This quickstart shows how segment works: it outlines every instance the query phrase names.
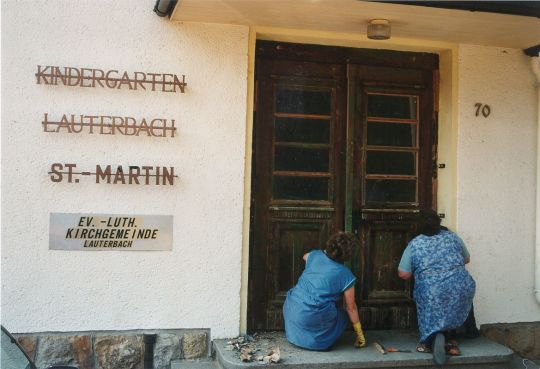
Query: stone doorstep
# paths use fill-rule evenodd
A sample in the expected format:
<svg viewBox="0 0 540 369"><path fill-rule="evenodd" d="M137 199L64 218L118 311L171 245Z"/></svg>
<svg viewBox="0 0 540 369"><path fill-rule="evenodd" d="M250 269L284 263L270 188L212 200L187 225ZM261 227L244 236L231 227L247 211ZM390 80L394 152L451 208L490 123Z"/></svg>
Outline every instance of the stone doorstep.
<svg viewBox="0 0 540 369"><path fill-rule="evenodd" d="M266 354L265 351L273 347L279 347L282 359L279 363L264 365L256 361L245 363L240 361L237 351L226 350L227 340L213 340L213 347L216 354L216 358L224 369L242 369L255 368L264 366L273 369L336 369L393 368L424 369L441 368L434 365L431 354L416 353L417 334L410 331L366 331L366 338L369 346L358 350L353 347L354 337L354 332L346 332L331 350L327 352L321 352L304 350L292 345L286 341L283 332L264 333L259 336L255 343L255 347L260 348L261 354ZM513 355L513 351L484 337L473 339L462 339L458 341L462 355L458 357L451 357L445 367L468 369L508 368ZM383 346L413 351L410 353L389 353L384 355L379 353L372 344L375 340L380 342Z"/></svg>
<svg viewBox="0 0 540 369"><path fill-rule="evenodd" d="M485 336L492 340L508 347L514 350L516 354L528 359L540 359L540 321L534 322L485 324L480 327Z"/></svg>
<svg viewBox="0 0 540 369"><path fill-rule="evenodd" d="M515 354L514 355L514 356L510 363L509 367L507 368L512 369L536 369L540 368L540 364L539 362L535 360L535 361L525 358L519 356Z"/></svg>

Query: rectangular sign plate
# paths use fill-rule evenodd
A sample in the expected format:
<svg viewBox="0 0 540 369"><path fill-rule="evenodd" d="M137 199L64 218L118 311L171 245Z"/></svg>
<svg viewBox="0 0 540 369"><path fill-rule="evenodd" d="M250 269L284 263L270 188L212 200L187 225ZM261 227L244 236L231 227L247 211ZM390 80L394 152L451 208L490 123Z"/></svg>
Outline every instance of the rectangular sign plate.
<svg viewBox="0 0 540 369"><path fill-rule="evenodd" d="M129 215L107 214L59 213L50 213L49 240L49 249L54 250L144 250L148 251L163 250L172 250L173 215Z"/></svg>

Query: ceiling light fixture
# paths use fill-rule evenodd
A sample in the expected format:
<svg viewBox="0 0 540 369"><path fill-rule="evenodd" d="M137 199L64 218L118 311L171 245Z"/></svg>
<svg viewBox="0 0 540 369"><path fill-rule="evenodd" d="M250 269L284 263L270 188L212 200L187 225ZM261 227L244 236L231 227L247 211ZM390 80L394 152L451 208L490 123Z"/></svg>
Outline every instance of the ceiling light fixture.
<svg viewBox="0 0 540 369"><path fill-rule="evenodd" d="M390 38L391 32L391 27L389 21L385 19L374 19L369 21L367 29L367 36L369 39L382 40L386 40Z"/></svg>
<svg viewBox="0 0 540 369"><path fill-rule="evenodd" d="M156 2L154 8L154 12L161 17L165 17L166 16L170 17L173 11L178 0L156 0Z"/></svg>

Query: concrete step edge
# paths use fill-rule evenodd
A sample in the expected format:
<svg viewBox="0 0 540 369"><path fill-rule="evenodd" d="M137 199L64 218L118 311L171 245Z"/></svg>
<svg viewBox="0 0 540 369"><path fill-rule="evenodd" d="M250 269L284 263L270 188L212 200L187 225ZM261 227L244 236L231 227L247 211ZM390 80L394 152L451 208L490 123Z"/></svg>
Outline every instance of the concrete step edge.
<svg viewBox="0 0 540 369"><path fill-rule="evenodd" d="M244 363L237 361L232 361L226 358L222 355L220 350L215 350L216 360L223 369L241 369L256 368L262 366L267 366L273 369L360 369L383 368L403 368L414 369L419 368L423 369L440 368L435 366L430 355L426 355L426 359L403 359L381 362L364 362L360 361L356 362L334 362L294 364L284 362L263 365L256 362ZM503 369L507 369L513 357L512 351L508 349L504 354L490 355L484 355L472 357L451 357L445 367L450 367L464 369L493 369L498 368Z"/></svg>
<svg viewBox="0 0 540 369"><path fill-rule="evenodd" d="M170 369L222 369L222 366L215 359L211 358L203 358L199 359L191 359L175 360L171 360L170 365Z"/></svg>
<svg viewBox="0 0 540 369"><path fill-rule="evenodd" d="M263 366L273 369L375 369L392 368L415 369L440 369L441 367L435 365L432 359L428 359L421 363L417 361L413 362L399 361L379 363L367 362L361 362L355 363L347 362L323 363L315 364L311 363L301 364L288 364L284 363L278 364L238 363L225 362L221 361L217 358L220 363L220 367L224 369L244 369L255 368ZM443 368L468 369L510 369L510 361L499 362L465 363L456 362L451 359Z"/></svg>

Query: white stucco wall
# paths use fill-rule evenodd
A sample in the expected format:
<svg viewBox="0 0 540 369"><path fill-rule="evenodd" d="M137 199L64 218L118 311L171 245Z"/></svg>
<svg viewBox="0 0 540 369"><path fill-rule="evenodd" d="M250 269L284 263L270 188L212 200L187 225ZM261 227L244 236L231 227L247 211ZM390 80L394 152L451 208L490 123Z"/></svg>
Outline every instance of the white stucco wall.
<svg viewBox="0 0 540 369"><path fill-rule="evenodd" d="M1 322L14 332L187 328L211 328L213 338L237 335L239 328L246 115L248 31L247 27L203 24L174 24L153 14L154 0L102 2L96 1L23 1L7 0L2 2L2 261ZM530 321L540 320L540 308L533 296L535 204L536 136L536 92L528 58L518 50L461 45L458 49L457 144L457 178L444 179L457 184L457 230L467 243L473 260L469 268L477 281L476 314L479 323ZM174 216L173 251L152 252L104 251L96 252L50 251L48 244L49 213L169 214ZM37 85L34 77L38 64L166 73L185 74L188 85L185 94ZM55 115L70 114L120 115L171 118L177 120L177 138L154 138L42 132L41 121L45 112ZM52 163L77 163L79 168L92 169L96 164L173 166L180 178L174 186L99 185L87 180L78 184L52 183L47 173ZM475 116L475 103L490 104L490 117Z"/></svg>
<svg viewBox="0 0 540 369"><path fill-rule="evenodd" d="M152 13L155 0L133 1L23 1L5 0L2 6L2 323L14 332L187 328L211 328L212 338L236 335L239 330L246 108L248 31L247 27L197 24L174 24ZM48 242L50 212L130 214L161 214L174 216L173 251L50 251ZM185 94L142 91L36 85L37 64L165 73L185 74L188 85ZM163 117L177 119L177 138L155 138L42 132L41 122L45 111L57 116L65 114L125 115L137 117ZM173 186L151 186L95 184L89 179L76 184L51 182L47 173L54 162L77 163L78 168L90 170L97 164L173 166L180 179Z"/></svg>
<svg viewBox="0 0 540 369"><path fill-rule="evenodd" d="M457 163L457 227L473 258L469 268L477 282L477 293L474 301L477 320L482 323L534 321L540 320L540 307L536 302L533 292L534 283L536 144L537 101L534 76L531 71L529 58L520 50L460 45L458 57L459 83L459 113ZM475 103L489 104L492 113L487 117L476 116Z"/></svg>

